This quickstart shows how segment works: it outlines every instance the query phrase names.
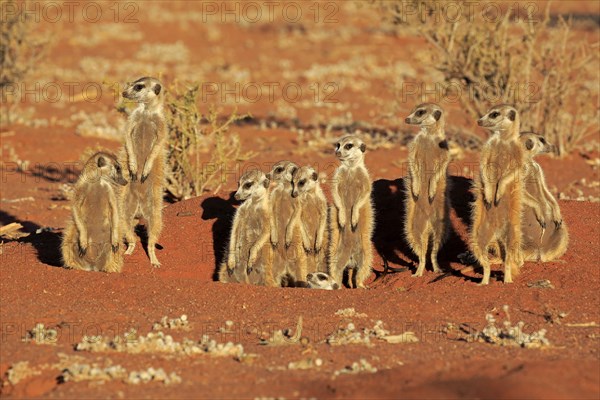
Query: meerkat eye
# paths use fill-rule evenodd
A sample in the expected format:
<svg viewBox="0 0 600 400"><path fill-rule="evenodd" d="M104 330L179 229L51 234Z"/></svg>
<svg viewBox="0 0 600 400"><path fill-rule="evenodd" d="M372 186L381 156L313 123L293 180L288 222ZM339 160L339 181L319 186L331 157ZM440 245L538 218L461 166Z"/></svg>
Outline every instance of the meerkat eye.
<svg viewBox="0 0 600 400"><path fill-rule="evenodd" d="M323 281L327 279L327 277L326 276L322 274L318 274L317 278L319 279L317 280Z"/></svg>
<svg viewBox="0 0 600 400"><path fill-rule="evenodd" d="M277 173L281 173L283 171L283 167L279 167L277 168L276 168L275 172Z"/></svg>
<svg viewBox="0 0 600 400"><path fill-rule="evenodd" d="M353 145L353 144L350 143L345 145L345 149L348 150L352 149Z"/></svg>
<svg viewBox="0 0 600 400"><path fill-rule="evenodd" d="M540 142L543 144L546 144L546 142L544 138L540 138Z"/></svg>
<svg viewBox="0 0 600 400"><path fill-rule="evenodd" d="M306 182L305 180L301 180L300 182L299 180L299 186L302 187L304 186Z"/></svg>
<svg viewBox="0 0 600 400"><path fill-rule="evenodd" d="M245 183L243 187L245 188L243 189L250 189L252 187L252 183L250 182L246 182L248 183Z"/></svg>
<svg viewBox="0 0 600 400"><path fill-rule="evenodd" d="M139 91L143 89L144 87L145 86L141 84L137 84L134 86L134 90L137 91Z"/></svg>
<svg viewBox="0 0 600 400"><path fill-rule="evenodd" d="M117 172L120 173L121 171L121 167L118 165L115 167Z"/></svg>
<svg viewBox="0 0 600 400"><path fill-rule="evenodd" d="M495 111L493 112L489 115L490 117L490 118L494 119L498 117L500 114L499 112Z"/></svg>
<svg viewBox="0 0 600 400"><path fill-rule="evenodd" d="M424 115L425 114L425 110L418 110L416 114L417 117L420 117Z"/></svg>

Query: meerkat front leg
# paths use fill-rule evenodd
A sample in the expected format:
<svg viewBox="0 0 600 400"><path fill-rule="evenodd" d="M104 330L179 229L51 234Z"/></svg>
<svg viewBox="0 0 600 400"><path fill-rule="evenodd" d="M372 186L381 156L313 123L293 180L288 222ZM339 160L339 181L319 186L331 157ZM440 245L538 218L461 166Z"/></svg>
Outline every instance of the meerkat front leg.
<svg viewBox="0 0 600 400"><path fill-rule="evenodd" d="M299 204L296 204L290 217L290 219L286 227L285 236L285 248L289 248L292 242L294 234L294 230L299 226L300 222L301 208ZM304 241L304 235L303 237L303 243ZM301 233L303 231L301 228Z"/></svg>
<svg viewBox="0 0 600 400"><path fill-rule="evenodd" d="M239 227L240 222L239 211L237 212L234 218L232 229L230 235L229 248L228 252L228 256L226 264L229 276L231 276L236 266L235 256L237 252L236 250Z"/></svg>
<svg viewBox="0 0 600 400"><path fill-rule="evenodd" d="M420 186L421 182L417 177L419 176L418 171L419 168L416 163L416 162L413 156L409 163L409 175L411 187L411 192L412 196L415 201L419 199L420 193Z"/></svg>
<svg viewBox="0 0 600 400"><path fill-rule="evenodd" d="M138 171L137 161L133 145L133 130L130 126L125 137L125 148L127 156L128 166L131 181L133 182L137 181L137 177Z"/></svg>
<svg viewBox="0 0 600 400"><path fill-rule="evenodd" d="M494 191L497 186L497 170L494 176L493 182L487 170L489 168L488 163L489 157L484 156L481 161L480 173L484 205L485 205L486 209L489 209L494 199Z"/></svg>
<svg viewBox="0 0 600 400"><path fill-rule="evenodd" d="M115 253L119 250L120 241L119 228L120 219L119 210L117 204L117 200L115 195L113 191L109 189L109 205L111 212L111 242L112 252Z"/></svg>
<svg viewBox="0 0 600 400"><path fill-rule="evenodd" d="M558 229L561 227L563 219L561 214L559 205L555 198L550 192L547 187L545 183L545 178L541 169L538 164L537 168L539 169L538 177L539 175L539 184L541 191L540 191L546 200L547 205L549 206L553 221L555 225L556 229Z"/></svg>
<svg viewBox="0 0 600 400"><path fill-rule="evenodd" d="M73 207L73 219L78 232L78 248L79 256L82 257L85 255L89 246L89 239L87 231L87 228L83 222L80 213L81 202L75 207Z"/></svg>
<svg viewBox="0 0 600 400"><path fill-rule="evenodd" d="M507 187L517 179L517 175L519 174L519 170L515 169L509 169L502 177L498 182L494 200L494 204L497 206L504 195Z"/></svg>
<svg viewBox="0 0 600 400"><path fill-rule="evenodd" d="M523 205L530 207L533 211L536 219L542 228L542 230L546 230L545 214L541 207L539 202L528 192L524 190L523 201Z"/></svg>
<svg viewBox="0 0 600 400"><path fill-rule="evenodd" d="M448 163L444 161L436 170L434 174L429 181L428 199L430 204L432 204L434 200L437 190L438 185L442 178L446 175L447 167Z"/></svg>
<svg viewBox="0 0 600 400"><path fill-rule="evenodd" d="M159 154L162 152L165 146L166 138L166 134L164 133L165 127L164 123L161 121L157 121L157 135L154 142L150 153L143 167L142 174L140 179L142 183L147 179L154 165L154 163Z"/></svg>
<svg viewBox="0 0 600 400"><path fill-rule="evenodd" d="M346 223L346 211L340 196L337 185L335 185L332 191L332 196L335 207L337 211L338 226L342 231L345 227Z"/></svg>
<svg viewBox="0 0 600 400"><path fill-rule="evenodd" d="M279 243L278 228L278 219L275 213L271 213L271 215L269 219L270 231L270 240L271 244L273 247L277 247Z"/></svg>
<svg viewBox="0 0 600 400"><path fill-rule="evenodd" d="M325 204L320 211L320 221L317 232L315 241L314 248L315 253L319 253L321 251L323 244L326 229L327 221L327 205Z"/></svg>
<svg viewBox="0 0 600 400"><path fill-rule="evenodd" d="M262 221L261 225L263 229L259 237L256 241L251 247L249 251L249 256L247 266L247 273L249 274L252 270L258 258L260 252L265 244L269 241L270 237L270 233L269 229L264 229L269 226L268 221L269 223L268 216L270 213L265 210L264 215L261 216Z"/></svg>
<svg viewBox="0 0 600 400"><path fill-rule="evenodd" d="M354 233L358 225L359 220L359 216L361 211L370 198L370 192L366 191L358 200L352 208L351 217L351 228Z"/></svg>

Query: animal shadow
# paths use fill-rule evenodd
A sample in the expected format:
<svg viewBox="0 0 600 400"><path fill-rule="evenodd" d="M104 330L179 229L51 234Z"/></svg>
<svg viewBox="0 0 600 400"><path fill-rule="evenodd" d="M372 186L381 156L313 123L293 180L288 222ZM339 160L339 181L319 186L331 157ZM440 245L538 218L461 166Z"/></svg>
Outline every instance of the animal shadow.
<svg viewBox="0 0 600 400"><path fill-rule="evenodd" d="M402 271L406 269L413 268L418 259L411 249L404 236L405 212L405 199L406 181L404 177L393 180L380 179L374 182L372 195L376 214L373 241L376 250L384 261L384 273L386 271L388 262L402 267L391 271ZM464 177L454 176L448 176L449 189L450 211L456 215L462 235L458 233L453 223L449 227L448 236L438 255L440 266L446 273L435 280L442 278L450 274L465 278L460 272L453 270L450 266L450 262L459 262L458 255L468 251L466 240L468 232L471 228L471 207L474 197L471 191L472 180ZM380 276L383 272L375 272Z"/></svg>
<svg viewBox="0 0 600 400"><path fill-rule="evenodd" d="M404 178L400 178L395 180L379 179L373 183L372 200L373 198L375 213L375 227L372 241L378 254L384 259L384 263L386 267L388 262L398 265L405 268L412 267L417 258L411 250L409 245L405 238L404 231L405 209L405 200L404 196L405 184ZM399 252L403 257L398 256Z"/></svg>
<svg viewBox="0 0 600 400"><path fill-rule="evenodd" d="M45 264L56 267L62 267L62 257L60 248L62 239L62 234L56 232L50 229L42 229L43 227L37 223L26 221L20 221L12 215L4 211L0 211L0 224L5 225L15 222L20 223L23 227L22 231L29 233L29 236L14 240L23 243L29 243L34 247L38 260ZM40 233L35 232L41 229Z"/></svg>
<svg viewBox="0 0 600 400"><path fill-rule="evenodd" d="M208 220L216 219L212 227L213 249L213 253L215 256L215 268L213 274L213 280L217 282L218 278L219 267L224 259L228 243L233 220L236 210L235 205L240 204L233 197L235 192L231 192L227 200L220 197L211 197L204 200L200 206L203 209L201 219Z"/></svg>

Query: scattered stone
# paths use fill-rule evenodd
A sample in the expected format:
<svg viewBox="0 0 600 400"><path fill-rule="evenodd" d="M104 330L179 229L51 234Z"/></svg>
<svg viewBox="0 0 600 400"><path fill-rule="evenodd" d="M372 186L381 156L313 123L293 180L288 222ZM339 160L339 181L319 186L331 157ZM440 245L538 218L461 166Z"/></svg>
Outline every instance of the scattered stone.
<svg viewBox="0 0 600 400"><path fill-rule="evenodd" d="M58 334L56 329L46 328L43 323L38 323L34 328L26 333L25 337L22 338L22 341L27 342L33 341L37 344L50 344L55 345L58 338Z"/></svg>
<svg viewBox="0 0 600 400"><path fill-rule="evenodd" d="M335 316L339 316L351 318L355 317L358 318L363 318L367 317L367 315L363 313L357 313L355 309L353 308L348 308L344 309L340 309L335 312Z"/></svg>
<svg viewBox="0 0 600 400"><path fill-rule="evenodd" d="M549 280L545 279L536 281L528 283L527 282L527 286L531 288L544 288L555 289L555 288Z"/></svg>
<svg viewBox="0 0 600 400"><path fill-rule="evenodd" d="M345 374L357 374L366 372L369 373L377 373L377 368L373 367L370 363L363 358L361 358L358 362L354 362L352 365L344 367L343 369L334 372L334 377Z"/></svg>

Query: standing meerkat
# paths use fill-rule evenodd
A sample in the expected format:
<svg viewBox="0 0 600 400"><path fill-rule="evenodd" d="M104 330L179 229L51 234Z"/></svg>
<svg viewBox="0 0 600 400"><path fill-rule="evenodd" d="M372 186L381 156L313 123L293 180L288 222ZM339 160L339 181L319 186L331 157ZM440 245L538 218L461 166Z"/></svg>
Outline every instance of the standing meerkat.
<svg viewBox="0 0 600 400"><path fill-rule="evenodd" d="M483 268L484 272L481 285L489 284L491 262L488 253L490 246L499 245L501 258L504 265L504 283L511 283L513 273L517 275L519 266L523 263L521 220L523 197L523 188L524 150L519 138L520 119L516 109L508 105L499 105L490 109L487 114L478 120L479 125L491 131L493 134L483 147L481 155L479 180L474 186L476 197L472 210L472 228L470 234L470 247L475 258Z"/></svg>
<svg viewBox="0 0 600 400"><path fill-rule="evenodd" d="M299 226L303 247L305 253L308 273L321 272L327 272L326 261L326 239L326 233L328 214L328 208L327 201L318 181L318 173L311 167L305 166L295 170L292 179L292 197L297 198L298 204L292 217L292 223L287 227L291 231Z"/></svg>
<svg viewBox="0 0 600 400"><path fill-rule="evenodd" d="M341 287L344 270L348 267L354 272L353 277L349 281L349 286L365 288L365 280L370 276L373 257L371 242L374 221L371 194L372 185L370 177L364 163L365 144L358 136L350 135L341 138L336 144L335 154L341 163L334 173L332 189L333 205L330 215L330 230L331 234L329 256L329 274Z"/></svg>
<svg viewBox="0 0 600 400"><path fill-rule="evenodd" d="M267 244L270 236L270 209L268 199L268 189L270 181L260 170L250 170L240 177L237 191L234 198L239 201L244 201L235 214L231 231L227 257L225 262L221 265L219 273L219 281L224 282L245 283L274 286L271 274L271 253L270 248Z"/></svg>
<svg viewBox="0 0 600 400"><path fill-rule="evenodd" d="M61 246L62 257L64 266L68 268L93 271L120 272L123 264L123 258L119 250L121 238L120 233L120 215L117 194L121 186L127 185L127 181L123 177L121 166L114 155L104 152L98 152L87 161L81 174L74 187L74 196L72 202L72 218L65 229Z"/></svg>
<svg viewBox="0 0 600 400"><path fill-rule="evenodd" d="M413 276L418 277L422 276L426 266L428 249L431 242L431 261L434 272L441 272L437 258L438 253L447 236L449 208L447 194L447 169L450 159L447 141L445 135L445 118L443 109L435 103L425 103L417 106L405 120L407 124L420 126L420 131L409 146L408 167L408 180L405 203L406 207L406 218L404 226L404 230L407 241L419 259L419 265Z"/></svg>
<svg viewBox="0 0 600 400"><path fill-rule="evenodd" d="M273 248L273 259L272 270L274 282L278 286L303 286L307 272L306 257L303 249L300 225L294 223L293 218L294 214L299 207L299 203L297 198L292 197L292 175L299 167L291 161L280 161L273 166L269 176L275 186L271 191L269 198L271 209L271 226L270 241Z"/></svg>
<svg viewBox="0 0 600 400"><path fill-rule="evenodd" d="M166 123L163 110L163 94L161 82L154 78L145 77L128 84L122 94L124 98L137 102L138 106L128 118L125 136L125 163L128 168L131 183L122 195L123 208L122 227L127 244L126 255L132 254L136 245L135 228L138 218L144 218L148 237L148 253L152 267L159 267L160 263L156 256L155 247L162 229L162 212L165 171L165 147L167 139Z"/></svg>
<svg viewBox="0 0 600 400"><path fill-rule="evenodd" d="M523 199L524 210L522 223L523 235L523 248L524 256L527 261L553 261L561 257L566 251L568 244L568 230L563 221L558 203L547 187L542 167L533 159L536 155L554 151L554 146L547 142L545 138L532 132L525 132L520 135L520 139L526 154L524 183L525 187Z"/></svg>

